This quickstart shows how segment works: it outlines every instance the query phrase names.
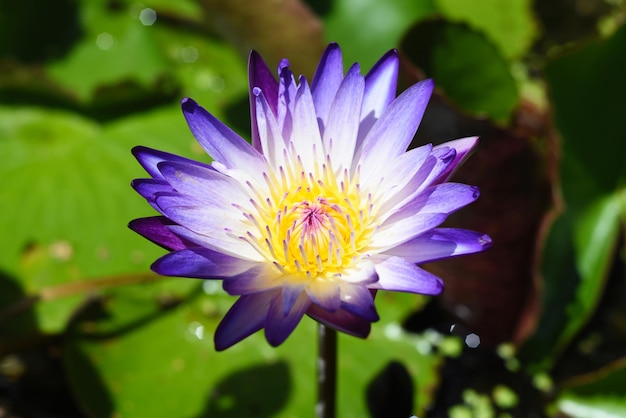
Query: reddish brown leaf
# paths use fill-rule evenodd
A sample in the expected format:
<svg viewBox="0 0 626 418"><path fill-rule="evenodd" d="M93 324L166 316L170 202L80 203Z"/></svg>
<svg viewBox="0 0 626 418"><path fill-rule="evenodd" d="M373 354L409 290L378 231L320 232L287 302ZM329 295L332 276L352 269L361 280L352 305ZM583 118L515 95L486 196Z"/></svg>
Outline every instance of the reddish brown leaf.
<svg viewBox="0 0 626 418"><path fill-rule="evenodd" d="M435 92L418 133L412 145L417 146L428 142L439 143L456 138L478 135L481 139L476 150L451 180L478 186L482 192L478 201L451 216L445 225L485 232L491 236L494 243L491 249L483 253L432 264L426 267L443 278L447 287L439 300L444 309L480 336L483 343L493 345L505 341L522 342L532 330L539 313L538 299L539 287L535 272L542 225L548 221L547 214L554 205L553 190L555 179L556 144L549 117L530 104L521 105L508 128L500 127L488 120L467 115L452 106L442 93ZM403 76L409 84L423 78L421 72L403 56Z"/></svg>
<svg viewBox="0 0 626 418"><path fill-rule="evenodd" d="M256 0L252 2L245 0L201 0L200 3L204 10L206 19L215 31L239 48L243 54L247 55L250 49L255 49L262 55L272 69L276 67L280 59L288 56L294 73L307 75L310 80L319 59L326 45L323 35L321 20L300 0Z"/></svg>

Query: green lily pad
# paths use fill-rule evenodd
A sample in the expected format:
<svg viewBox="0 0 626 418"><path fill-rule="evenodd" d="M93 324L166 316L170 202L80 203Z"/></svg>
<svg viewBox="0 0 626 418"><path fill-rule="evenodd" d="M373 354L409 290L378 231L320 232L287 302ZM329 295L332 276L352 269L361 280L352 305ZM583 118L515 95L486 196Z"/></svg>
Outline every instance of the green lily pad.
<svg viewBox="0 0 626 418"><path fill-rule="evenodd" d="M430 20L418 24L409 31L402 41L402 50L415 66L423 70L427 77L433 77L437 87L443 89L450 99L464 110L480 116L486 116L501 122L507 121L519 100L515 81L510 71L508 62L494 45L485 35L462 24L451 23L443 20Z"/></svg>
<svg viewBox="0 0 626 418"><path fill-rule="evenodd" d="M620 361L606 368L584 378L570 383L556 401L556 407L563 413L573 418L601 417L614 418L626 416L626 367L624 361Z"/></svg>
<svg viewBox="0 0 626 418"><path fill-rule="evenodd" d="M101 123L70 112L30 107L2 107L0 111L0 149L8 160L0 170L5 179L0 188L0 197L4 203L1 224L10 240L4 240L0 246L0 270L11 278L11 286L21 287L25 298L56 287L93 279L118 280L117 276L147 270L147 266L161 253L156 247L126 228L130 219L157 214L129 185L132 179L147 175L129 152L133 146L142 145L205 161L210 160L188 130L177 99L151 110L137 109L111 122ZM159 42L160 48L172 54L171 73L180 79L184 94L194 97L219 117L223 118L229 105L247 94L244 63L233 49L227 46L160 28L149 42ZM88 286L63 298L55 297L35 305L42 332L58 332L85 297ZM77 60L73 69L81 73L89 73L89 62ZM193 49L197 55L195 60L184 60L180 52L186 48ZM11 306L20 300L3 299L3 305ZM93 84L85 83L94 88L103 80L96 77ZM70 81L71 70L60 72ZM119 105L133 108L132 103Z"/></svg>
<svg viewBox="0 0 626 418"><path fill-rule="evenodd" d="M490 41L494 43L506 58L517 58L527 52L537 34L537 27L532 10L533 6L530 0L511 0L504 2L497 0L482 0L471 2L460 0L436 0L437 7L446 19L453 22L465 23L474 29L485 33Z"/></svg>
<svg viewBox="0 0 626 418"><path fill-rule="evenodd" d="M104 5L98 6L95 2L91 6L83 9L83 20L95 24L87 25L90 29L67 57L47 67L53 79L68 90L73 92L82 102L90 102L98 88L113 85L130 80L144 87L155 86L158 80L168 74L168 63L154 36L154 28L142 24L138 17L133 18L128 14L115 14L107 13Z"/></svg>
<svg viewBox="0 0 626 418"><path fill-rule="evenodd" d="M0 225L6 235L11 237L0 244L0 269L17 281L26 295L35 295L56 286L95 279L114 279L119 275L143 271L162 251L128 229L126 225L132 218L155 215L153 211L130 187L130 180L146 175L130 153L132 146L140 143L189 156L202 155L188 130L177 105L104 126L70 113L46 111L33 108L3 108L0 114L0 150L7 159L0 170L5 180L0 186L0 198L4 203ZM86 294L36 304L40 328L45 332L59 332Z"/></svg>
<svg viewBox="0 0 626 418"><path fill-rule="evenodd" d="M565 209L550 230L543 258L542 271L544 278L543 313L537 330L526 346L522 357L549 365L586 323L594 312L603 293L610 267L614 261L615 251L625 217L623 200L626 175L622 156L626 154L625 129L622 122L621 105L626 89L623 74L626 69L626 59L621 51L626 47L626 28L622 27L611 39L594 44L556 60L548 66L547 73L554 104L557 126L563 137L561 178Z"/></svg>
<svg viewBox="0 0 626 418"><path fill-rule="evenodd" d="M149 295L142 301L138 296L151 293L144 284L133 291L113 292L101 320L82 322L74 338L67 342L64 359L73 390L91 416L108 417L114 414L125 417L148 417L160 415L205 417L225 417L244 416L271 417L305 416L313 414L316 392L315 368L316 360L316 323L306 317L285 343L277 348L270 347L259 332L223 352L216 352L213 347L212 335L219 321L234 299L216 288L214 282L204 282L207 294L198 295L174 309L158 313ZM365 340L343 335L339 338L338 417L359 417L367 415L365 396L366 384L391 360L402 361L418 387L416 410L422 411L431 399L437 382L436 369L440 361L438 357L420 353L417 348L419 338L403 333L396 321L400 319L386 314L415 305L416 297L412 295L382 294L378 299L382 321L374 326L371 336ZM157 314L137 315L136 305L150 305ZM86 372L94 376L85 380Z"/></svg>
<svg viewBox="0 0 626 418"><path fill-rule="evenodd" d="M355 62L359 62L362 69L367 70L385 53L398 45L403 34L414 23L433 15L436 11L433 0L422 1L404 0L395 0L382 2L374 0L343 0L334 2L330 11L325 18L325 35L327 40L337 42L341 45L344 57L344 64L349 65Z"/></svg>

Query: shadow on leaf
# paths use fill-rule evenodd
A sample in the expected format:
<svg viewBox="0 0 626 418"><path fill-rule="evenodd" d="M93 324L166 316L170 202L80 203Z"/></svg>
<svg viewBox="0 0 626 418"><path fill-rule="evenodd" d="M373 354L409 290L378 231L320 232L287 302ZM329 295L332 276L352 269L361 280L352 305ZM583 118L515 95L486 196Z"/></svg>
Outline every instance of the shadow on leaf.
<svg viewBox="0 0 626 418"><path fill-rule="evenodd" d="M108 390L105 385L99 372L94 366L93 361L77 345L70 342L64 346L64 363L66 372L76 399L82 410L90 416L101 417L109 417L114 415L114 405Z"/></svg>
<svg viewBox="0 0 626 418"><path fill-rule="evenodd" d="M273 364L256 365L229 375L216 385L210 395L206 411L196 418L228 418L251 417L261 418L275 416L286 404L291 394L292 382L287 362L280 361Z"/></svg>
<svg viewBox="0 0 626 418"><path fill-rule="evenodd" d="M369 412L372 418L406 418L412 414L414 399L414 387L410 374L404 365L397 361L391 361L386 366L367 386L366 397Z"/></svg>
<svg viewBox="0 0 626 418"><path fill-rule="evenodd" d="M0 354L7 352L11 352L14 348L11 343L12 341L10 337L20 336L35 335L39 332L37 320L33 312L32 307L36 300L28 297L18 279L0 270L0 335L2 342L0 342Z"/></svg>

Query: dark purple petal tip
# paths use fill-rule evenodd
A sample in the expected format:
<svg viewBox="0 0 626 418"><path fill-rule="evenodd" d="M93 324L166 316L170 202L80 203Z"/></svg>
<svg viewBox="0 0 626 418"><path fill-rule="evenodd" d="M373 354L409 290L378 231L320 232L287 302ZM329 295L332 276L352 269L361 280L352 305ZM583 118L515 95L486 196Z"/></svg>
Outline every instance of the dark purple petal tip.
<svg viewBox="0 0 626 418"><path fill-rule="evenodd" d="M448 148L444 153L439 156L439 159L446 164L448 164L452 162L456 156L456 150L453 148Z"/></svg>
<svg viewBox="0 0 626 418"><path fill-rule="evenodd" d="M290 67L290 63L288 59L287 58L283 58L279 63L278 67L279 71L279 74L283 72L281 71Z"/></svg>
<svg viewBox="0 0 626 418"><path fill-rule="evenodd" d="M198 103L193 100L193 99L186 97L181 100L181 106L184 112L193 114L198 107L199 107Z"/></svg>
<svg viewBox="0 0 626 418"><path fill-rule="evenodd" d="M157 216L155 217L141 218L131 221L128 226L132 230L160 246L171 251L184 249L191 245L191 244L172 233L168 226L175 224L168 219L162 216Z"/></svg>
<svg viewBox="0 0 626 418"><path fill-rule="evenodd" d="M478 187L476 186L472 186L471 188L473 192L473 197L474 199L478 199L480 195L480 191Z"/></svg>
<svg viewBox="0 0 626 418"><path fill-rule="evenodd" d="M307 315L319 322L332 328L350 335L361 338L366 338L369 334L371 330L371 322L351 313L341 309L335 312L328 312L316 305L311 305L307 311Z"/></svg>
<svg viewBox="0 0 626 418"><path fill-rule="evenodd" d="M486 234L485 234L478 238L478 243L482 246L482 250L486 250L490 248L492 246L493 242L490 236Z"/></svg>

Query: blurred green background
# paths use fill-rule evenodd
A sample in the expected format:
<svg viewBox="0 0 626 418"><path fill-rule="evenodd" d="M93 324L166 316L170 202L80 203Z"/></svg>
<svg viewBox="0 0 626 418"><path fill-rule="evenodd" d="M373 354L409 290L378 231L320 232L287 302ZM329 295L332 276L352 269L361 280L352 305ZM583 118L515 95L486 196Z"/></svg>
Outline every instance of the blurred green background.
<svg viewBox="0 0 626 418"><path fill-rule="evenodd" d="M328 41L341 44L345 67L358 60L364 73L391 47L401 53L400 89L424 78L434 78L438 87L412 146L480 134L481 145L454 179L481 187L480 201L448 220L451 225L489 232L495 243L487 253L425 266L446 280L445 294L436 298L382 292L377 299L381 318L366 341L340 335L338 413L340 417L562 417L626 417L626 293L624 239L626 211L626 33L624 0L307 0L143 0L0 0L0 417L42 418L57 417L312 417L315 394L315 322L306 318L284 345L274 350L257 334L221 354L214 351L211 333L234 299L224 294L218 283L155 277L148 267L164 251L126 229L131 219L155 214L129 186L131 179L145 176L129 150L139 144L209 162L187 128L179 108L180 99L189 95L247 139L249 128L246 58L250 48L257 49L274 69L280 58L289 57L294 71L310 77Z"/></svg>

